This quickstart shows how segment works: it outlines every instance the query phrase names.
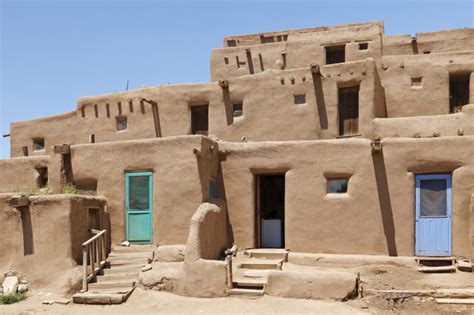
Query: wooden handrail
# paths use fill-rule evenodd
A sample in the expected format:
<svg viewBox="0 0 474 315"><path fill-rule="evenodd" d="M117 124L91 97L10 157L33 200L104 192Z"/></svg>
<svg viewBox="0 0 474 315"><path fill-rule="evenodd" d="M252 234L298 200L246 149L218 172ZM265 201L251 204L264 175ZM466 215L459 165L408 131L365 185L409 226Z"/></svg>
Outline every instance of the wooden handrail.
<svg viewBox="0 0 474 315"><path fill-rule="evenodd" d="M105 250L106 242L106 236L107 230L101 230L101 231L92 229L92 233L96 234L82 244L83 248L83 280L81 293L88 291L88 282L95 278L98 273L104 268L106 261L106 248ZM91 272L89 275L88 268L89 264L91 268Z"/></svg>

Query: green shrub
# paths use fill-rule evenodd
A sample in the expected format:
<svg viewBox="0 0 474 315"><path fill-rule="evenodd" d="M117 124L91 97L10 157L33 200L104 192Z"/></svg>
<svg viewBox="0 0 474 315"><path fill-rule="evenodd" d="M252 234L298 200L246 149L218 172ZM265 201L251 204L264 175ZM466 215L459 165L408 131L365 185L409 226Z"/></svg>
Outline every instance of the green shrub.
<svg viewBox="0 0 474 315"><path fill-rule="evenodd" d="M38 195L39 193L40 192L38 187L34 185L30 185L26 190L26 194L29 195Z"/></svg>
<svg viewBox="0 0 474 315"><path fill-rule="evenodd" d="M68 185L64 186L63 191L64 194L77 194L77 190L75 186L71 184L66 184Z"/></svg>
<svg viewBox="0 0 474 315"><path fill-rule="evenodd" d="M52 189L49 185L48 183L47 185L43 186L40 190L40 194L45 195L49 195L53 194L53 190Z"/></svg>
<svg viewBox="0 0 474 315"><path fill-rule="evenodd" d="M1 295L0 296L0 304L11 304L19 302L22 300L24 300L26 298L26 294L24 293L15 293L17 294Z"/></svg>

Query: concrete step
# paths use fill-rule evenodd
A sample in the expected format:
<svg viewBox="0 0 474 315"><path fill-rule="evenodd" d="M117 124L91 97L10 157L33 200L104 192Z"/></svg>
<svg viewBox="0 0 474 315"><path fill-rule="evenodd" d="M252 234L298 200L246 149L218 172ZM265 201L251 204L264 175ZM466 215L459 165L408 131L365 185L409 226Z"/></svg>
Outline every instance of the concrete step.
<svg viewBox="0 0 474 315"><path fill-rule="evenodd" d="M249 259L247 260L242 260L238 262L238 268L251 269L262 269L277 270L281 270L282 268L283 260L281 259L276 260L262 259Z"/></svg>
<svg viewBox="0 0 474 315"><path fill-rule="evenodd" d="M287 260L289 251L285 249L249 249L244 252L247 256L251 258L266 259L281 259L286 262Z"/></svg>
<svg viewBox="0 0 474 315"><path fill-rule="evenodd" d="M130 295L133 291L133 287L124 293L105 293L107 292L101 293L88 292L82 293L77 293L73 295L73 303L82 304L104 304L108 305L115 304L120 304L126 301Z"/></svg>
<svg viewBox="0 0 474 315"><path fill-rule="evenodd" d="M259 297L263 296L264 292L264 290L262 289L248 289L238 288L234 288L229 290L229 296L249 297Z"/></svg>
<svg viewBox="0 0 474 315"><path fill-rule="evenodd" d="M96 278L96 282L99 283L104 283L116 281L136 281L137 278L138 280L138 273L134 273L136 274L123 274L109 275L97 276Z"/></svg>
<svg viewBox="0 0 474 315"><path fill-rule="evenodd" d="M134 287L135 283L135 281L109 281L111 282L94 283L90 283L88 286L90 291L93 291L105 289L124 289L128 288L130 289Z"/></svg>
<svg viewBox="0 0 474 315"><path fill-rule="evenodd" d="M420 272L427 273L449 273L456 272L456 267L452 265L450 266L423 266L418 268L419 273Z"/></svg>

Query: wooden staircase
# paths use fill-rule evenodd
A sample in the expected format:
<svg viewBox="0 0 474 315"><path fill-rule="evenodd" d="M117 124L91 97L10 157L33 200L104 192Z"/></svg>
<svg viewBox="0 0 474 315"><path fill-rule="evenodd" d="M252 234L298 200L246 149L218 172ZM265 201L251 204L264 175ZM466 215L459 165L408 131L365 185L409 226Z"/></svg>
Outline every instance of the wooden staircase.
<svg viewBox="0 0 474 315"><path fill-rule="evenodd" d="M288 251L284 249L251 249L245 251L243 255L239 255L233 258L232 264L233 268L232 288L229 292L229 296L234 296L250 298L257 298L262 296L265 292L265 288L267 281L268 272L272 270L282 270L283 263L287 261Z"/></svg>
<svg viewBox="0 0 474 315"><path fill-rule="evenodd" d="M73 296L73 302L81 304L119 304L125 302L134 290L138 275L142 267L148 263L148 259L152 258L154 247L153 245L133 245L128 247L118 246L114 247L107 259L106 266L103 270L102 274L97 275L94 282L88 284L88 291L77 293Z"/></svg>

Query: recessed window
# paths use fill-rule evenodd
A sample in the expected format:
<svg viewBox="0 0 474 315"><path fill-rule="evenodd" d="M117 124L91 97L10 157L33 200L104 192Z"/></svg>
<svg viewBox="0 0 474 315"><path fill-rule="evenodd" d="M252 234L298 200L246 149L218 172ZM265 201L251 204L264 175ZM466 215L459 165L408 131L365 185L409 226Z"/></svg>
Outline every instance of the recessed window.
<svg viewBox="0 0 474 315"><path fill-rule="evenodd" d="M118 131L122 131L127 129L127 117L125 116L117 116L116 119L116 130Z"/></svg>
<svg viewBox="0 0 474 315"><path fill-rule="evenodd" d="M359 43L359 50L367 50L368 48L368 43Z"/></svg>
<svg viewBox="0 0 474 315"><path fill-rule="evenodd" d="M233 106L233 117L241 117L243 114L243 103L234 103Z"/></svg>
<svg viewBox="0 0 474 315"><path fill-rule="evenodd" d="M45 142L44 138L37 138L33 139L33 150L36 151L44 150L45 148Z"/></svg>
<svg viewBox="0 0 474 315"><path fill-rule="evenodd" d="M224 61L227 66L229 64L229 60L228 57L226 57L225 56Z"/></svg>
<svg viewBox="0 0 474 315"><path fill-rule="evenodd" d="M326 53L326 64L330 64L341 63L345 62L345 45L339 45L337 46L331 46L325 47Z"/></svg>
<svg viewBox="0 0 474 315"><path fill-rule="evenodd" d="M469 98L470 90L469 92L470 80L470 73L465 74L456 74L450 75L449 80L449 86L450 112L454 113L462 111L463 106L469 103Z"/></svg>
<svg viewBox="0 0 474 315"><path fill-rule="evenodd" d="M416 87L421 88L422 86L422 77L413 77L415 78L411 78L411 85L412 87Z"/></svg>
<svg viewBox="0 0 474 315"><path fill-rule="evenodd" d="M306 102L306 98L305 94L302 94L298 95L294 95L294 103L297 104L305 104Z"/></svg>
<svg viewBox="0 0 474 315"><path fill-rule="evenodd" d="M200 106L192 106L191 109L191 128L192 134L195 134L208 135L208 105L204 105Z"/></svg>
<svg viewBox="0 0 474 315"><path fill-rule="evenodd" d="M423 54L430 54L432 52L428 51L423 51Z"/></svg>
<svg viewBox="0 0 474 315"><path fill-rule="evenodd" d="M348 183L349 179L345 178L340 178L338 179L328 179L327 186L327 192L330 193L337 193L335 194L343 193L347 193L348 189Z"/></svg>
<svg viewBox="0 0 474 315"><path fill-rule="evenodd" d="M227 40L227 46L230 47L236 47L237 45L236 40Z"/></svg>

